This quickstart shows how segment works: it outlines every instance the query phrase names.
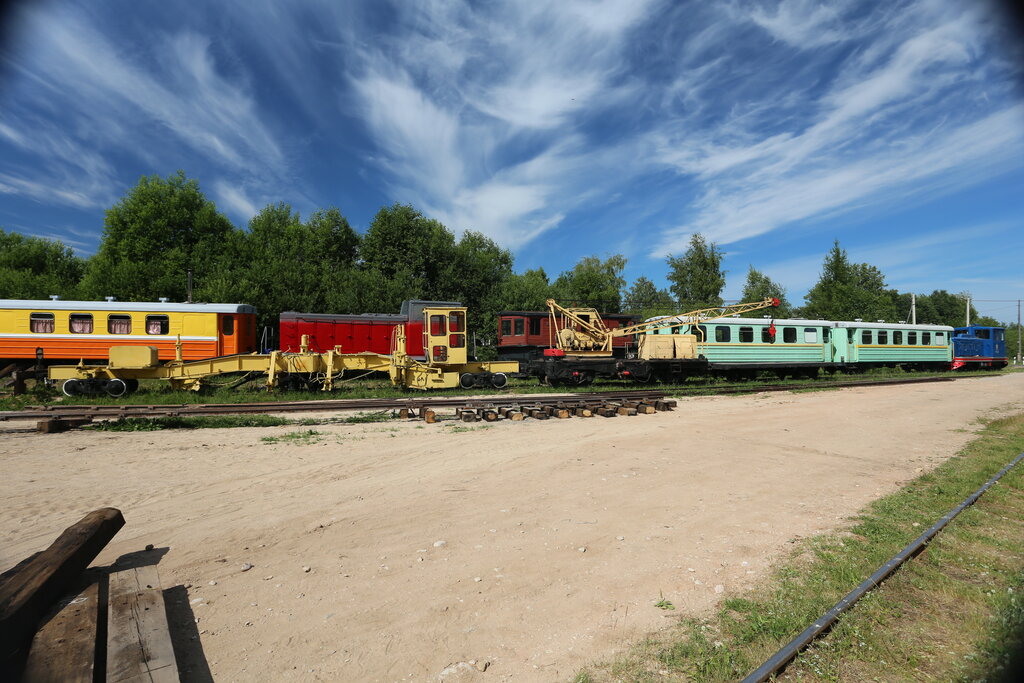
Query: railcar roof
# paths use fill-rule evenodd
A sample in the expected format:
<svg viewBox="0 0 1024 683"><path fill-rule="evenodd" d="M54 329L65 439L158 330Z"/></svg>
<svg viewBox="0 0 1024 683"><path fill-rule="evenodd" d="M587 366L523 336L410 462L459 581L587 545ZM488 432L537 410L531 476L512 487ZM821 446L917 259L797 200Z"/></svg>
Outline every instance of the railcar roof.
<svg viewBox="0 0 1024 683"><path fill-rule="evenodd" d="M781 325L830 327L836 324L830 321L803 319L791 319L764 317L756 318L730 317L718 318L700 322L704 325L734 324L739 325L747 325L760 324L767 325L773 322L777 326ZM682 324L692 324L691 320L671 316L651 318L647 321L670 321L678 318Z"/></svg>
<svg viewBox="0 0 1024 683"><path fill-rule="evenodd" d="M16 300L0 299L0 309L47 311L63 311L67 310L80 311L131 311L165 313L169 312L238 313L256 313L256 307L246 304L203 303L141 302L119 301L30 300Z"/></svg>

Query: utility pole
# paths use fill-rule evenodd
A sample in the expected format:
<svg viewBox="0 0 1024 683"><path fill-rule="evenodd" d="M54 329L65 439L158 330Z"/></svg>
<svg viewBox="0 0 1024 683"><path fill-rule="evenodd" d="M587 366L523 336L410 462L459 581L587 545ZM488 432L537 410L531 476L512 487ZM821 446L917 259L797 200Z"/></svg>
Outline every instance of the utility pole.
<svg viewBox="0 0 1024 683"><path fill-rule="evenodd" d="M1018 346L1017 361L1017 365L1021 365L1022 361L1021 348L1021 300L1019 299L1017 300L1018 308Z"/></svg>
<svg viewBox="0 0 1024 683"><path fill-rule="evenodd" d="M916 324L916 294L911 293L911 324Z"/></svg>
<svg viewBox="0 0 1024 683"><path fill-rule="evenodd" d="M192 271L190 268L187 272L187 303L192 303Z"/></svg>
<svg viewBox="0 0 1024 683"><path fill-rule="evenodd" d="M970 315L971 301L969 295L966 299L966 321L965 326L968 327L970 326Z"/></svg>

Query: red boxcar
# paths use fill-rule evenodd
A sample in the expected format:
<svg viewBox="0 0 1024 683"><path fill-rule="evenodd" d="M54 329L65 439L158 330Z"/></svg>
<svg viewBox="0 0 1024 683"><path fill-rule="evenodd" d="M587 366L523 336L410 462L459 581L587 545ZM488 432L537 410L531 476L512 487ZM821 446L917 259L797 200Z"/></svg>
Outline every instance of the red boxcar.
<svg viewBox="0 0 1024 683"><path fill-rule="evenodd" d="M279 348L283 351L297 352L300 348L302 335L308 335L310 351L323 353L340 346L343 353L373 352L383 354L391 354L392 331L400 324L406 324L407 352L410 356L423 356L422 339L422 312L424 307L435 306L445 307L462 306L457 302L446 302L411 300L402 303L400 314L334 314L282 312L279 319Z"/></svg>
<svg viewBox="0 0 1024 683"><path fill-rule="evenodd" d="M499 313L497 347L499 360L528 360L542 356L543 349L555 347L555 338L551 328L549 312L529 311L504 311ZM623 314L600 314L606 326L613 329L630 325L640 322L639 317ZM613 355L624 356L628 347L634 343L633 336L613 339Z"/></svg>

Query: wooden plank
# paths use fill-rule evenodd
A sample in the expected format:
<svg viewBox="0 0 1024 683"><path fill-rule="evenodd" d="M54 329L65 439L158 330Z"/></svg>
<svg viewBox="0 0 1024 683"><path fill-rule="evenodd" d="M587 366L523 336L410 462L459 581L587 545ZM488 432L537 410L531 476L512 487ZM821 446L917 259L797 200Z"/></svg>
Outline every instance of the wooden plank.
<svg viewBox="0 0 1024 683"><path fill-rule="evenodd" d="M93 682L97 642L97 624L99 613L99 583L93 582L63 605L57 614L40 629L33 640L31 648L21 679L24 683L89 683Z"/></svg>
<svg viewBox="0 0 1024 683"><path fill-rule="evenodd" d="M177 683L179 678L167 621L163 595L155 564L111 573L109 588L106 680L110 683L125 681L147 681Z"/></svg>
<svg viewBox="0 0 1024 683"><path fill-rule="evenodd" d="M18 652L28 647L41 619L49 612L52 605L67 591L110 540L125 523L119 510L112 508L101 508L90 513L62 533L50 547L20 565L17 571L6 575L6 579L0 587L0 680L4 677Z"/></svg>

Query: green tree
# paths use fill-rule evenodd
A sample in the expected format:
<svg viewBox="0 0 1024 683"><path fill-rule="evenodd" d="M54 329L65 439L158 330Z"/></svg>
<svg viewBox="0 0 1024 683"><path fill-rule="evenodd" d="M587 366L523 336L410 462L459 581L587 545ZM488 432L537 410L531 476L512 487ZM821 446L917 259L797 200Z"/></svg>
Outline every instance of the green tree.
<svg viewBox="0 0 1024 683"><path fill-rule="evenodd" d="M625 295L623 308L625 312L636 314L642 319L660 315L671 315L678 312L677 305L667 289L659 289L650 279L639 275Z"/></svg>
<svg viewBox="0 0 1024 683"><path fill-rule="evenodd" d="M103 236L98 252L88 263L83 284L84 294L94 298L109 295L128 300L154 300L162 295L178 301L186 299L187 271L192 270L194 283L199 287L221 272L223 256L237 230L226 217L217 211L215 204L204 196L195 180L190 180L181 171L164 179L157 176L144 176L119 202L106 212Z"/></svg>
<svg viewBox="0 0 1024 683"><path fill-rule="evenodd" d="M522 274L514 273L506 280L499 294L500 310L529 311L541 311L546 310L546 300L554 295L546 272L541 268L526 271Z"/></svg>
<svg viewBox="0 0 1024 683"><path fill-rule="evenodd" d="M763 273L757 270L751 265L749 269L746 281L740 299L744 303L759 301L768 298L777 298L780 302L779 306L769 311L761 310L745 313L744 317L762 317L767 311L779 318L787 318L793 315L792 307L785 295L785 289L780 285L770 279Z"/></svg>
<svg viewBox="0 0 1024 683"><path fill-rule="evenodd" d="M561 273L552 286L554 297L561 305L591 306L605 313L618 313L621 309L621 292L625 285L622 273L627 261L623 255L616 254L603 261L595 256L582 257L571 270Z"/></svg>
<svg viewBox="0 0 1024 683"><path fill-rule="evenodd" d="M455 246L455 237L441 222L427 218L411 205L396 204L378 211L362 240L360 254L363 268L374 272L389 284L380 293L388 298L380 300L377 310L396 311L402 300L410 298L438 299L455 286L447 280L453 275L449 265Z"/></svg>
<svg viewBox="0 0 1024 683"><path fill-rule="evenodd" d="M892 321L899 319L896 306L891 291L886 289L883 273L875 267L865 263L855 264L849 261L847 253L836 240L832 249L826 254L819 280L805 296L805 305L801 312L805 317L833 320L853 320L857 318L868 320L882 319Z"/></svg>
<svg viewBox="0 0 1024 683"><path fill-rule="evenodd" d="M59 241L25 235L0 229L0 298L23 299L44 299L52 294L67 298L73 298L84 271L84 261L75 255L72 249Z"/></svg>
<svg viewBox="0 0 1024 683"><path fill-rule="evenodd" d="M721 293L725 283L725 272L721 267L723 253L715 243L708 243L700 233L695 233L690 240L690 246L682 257L668 256L667 261L669 267L668 280L672 283L670 288L672 293L679 302L682 311L686 311L722 305Z"/></svg>

